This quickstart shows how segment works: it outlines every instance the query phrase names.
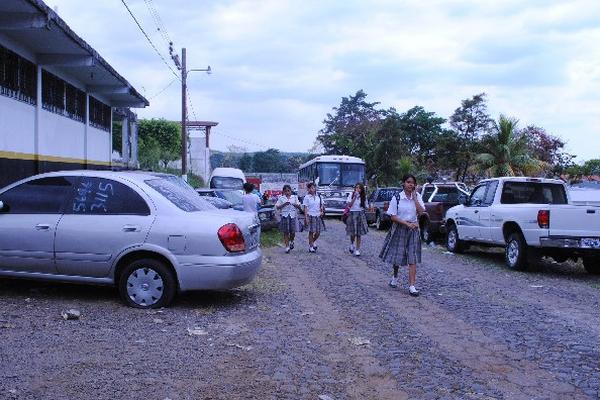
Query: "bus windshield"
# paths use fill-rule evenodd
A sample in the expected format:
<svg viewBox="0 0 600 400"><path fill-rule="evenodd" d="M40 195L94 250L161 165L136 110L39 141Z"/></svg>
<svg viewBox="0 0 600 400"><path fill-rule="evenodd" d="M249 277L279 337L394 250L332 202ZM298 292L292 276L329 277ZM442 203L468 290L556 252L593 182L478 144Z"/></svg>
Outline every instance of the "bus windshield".
<svg viewBox="0 0 600 400"><path fill-rule="evenodd" d="M365 171L365 166L361 164L337 163L318 163L317 165L318 171L319 185L332 186L353 186L359 182L364 183Z"/></svg>

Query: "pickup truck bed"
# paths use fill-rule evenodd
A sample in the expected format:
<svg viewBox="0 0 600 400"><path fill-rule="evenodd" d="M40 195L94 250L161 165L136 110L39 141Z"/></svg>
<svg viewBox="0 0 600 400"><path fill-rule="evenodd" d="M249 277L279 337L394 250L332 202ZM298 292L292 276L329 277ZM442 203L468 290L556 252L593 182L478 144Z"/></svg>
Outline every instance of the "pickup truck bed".
<svg viewBox="0 0 600 400"><path fill-rule="evenodd" d="M561 181L535 178L499 178L481 182L473 191L465 204L451 208L447 213L447 246L450 251L463 251L470 243L505 247L506 264L512 269L524 269L529 264L535 263L543 256L553 257L557 262L562 262L569 258L575 259L582 258L587 272L600 274L600 207L573 205L569 203L568 194L565 186Z"/></svg>

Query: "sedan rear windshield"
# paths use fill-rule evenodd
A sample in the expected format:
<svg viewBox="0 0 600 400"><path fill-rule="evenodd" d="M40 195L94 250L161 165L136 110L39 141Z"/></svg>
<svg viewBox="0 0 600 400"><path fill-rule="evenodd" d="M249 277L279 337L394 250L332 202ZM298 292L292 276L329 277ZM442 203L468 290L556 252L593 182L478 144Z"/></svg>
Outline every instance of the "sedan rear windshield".
<svg viewBox="0 0 600 400"><path fill-rule="evenodd" d="M501 199L501 204L522 204L526 203L533 204L567 204L567 200L564 186L560 184L536 182L505 182L502 192Z"/></svg>
<svg viewBox="0 0 600 400"><path fill-rule="evenodd" d="M154 179L146 180L145 183L172 203L183 211L189 212L213 210L217 208L200 197L194 190L190 190L183 186L169 179L158 178Z"/></svg>

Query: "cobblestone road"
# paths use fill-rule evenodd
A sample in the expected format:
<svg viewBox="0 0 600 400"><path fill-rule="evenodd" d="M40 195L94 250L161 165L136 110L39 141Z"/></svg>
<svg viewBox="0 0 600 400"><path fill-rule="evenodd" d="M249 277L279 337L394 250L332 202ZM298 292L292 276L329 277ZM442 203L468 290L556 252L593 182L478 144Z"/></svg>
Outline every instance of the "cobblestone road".
<svg viewBox="0 0 600 400"><path fill-rule="evenodd" d="M325 395L333 399L589 399L600 398L600 278L587 275L581 266L546 263L534 272L508 272L498 251L472 251L465 255L445 254L443 247L424 247L424 262L418 272L419 299L410 297L405 285L395 290L387 286L390 269L376 258L385 233L373 231L366 237L361 258L349 255L341 223L330 219L316 254L308 254L305 237L297 238L296 247L289 256L279 247L265 250L265 265L253 284L227 293L197 293L182 296L172 308L154 311L140 311L121 306L113 289L4 280L0 281L0 399L144 398L153 399L316 399ZM82 319L64 322L59 311L72 307L82 310Z"/></svg>

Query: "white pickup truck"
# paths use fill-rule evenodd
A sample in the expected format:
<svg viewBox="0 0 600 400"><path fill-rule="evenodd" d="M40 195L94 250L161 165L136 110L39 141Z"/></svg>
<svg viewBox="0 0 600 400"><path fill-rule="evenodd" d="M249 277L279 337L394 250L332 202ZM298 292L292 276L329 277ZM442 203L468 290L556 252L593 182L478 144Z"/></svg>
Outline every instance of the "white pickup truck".
<svg viewBox="0 0 600 400"><path fill-rule="evenodd" d="M447 247L450 252L463 252L472 242L481 245L505 247L505 260L510 269L524 270L529 264L537 263L542 256L548 256L559 262L582 257L585 269L591 274L600 274L600 207L575 205L570 204L567 188L562 181L552 179L506 177L483 180L477 185L469 196L461 199L461 204L448 210L446 215Z"/></svg>

